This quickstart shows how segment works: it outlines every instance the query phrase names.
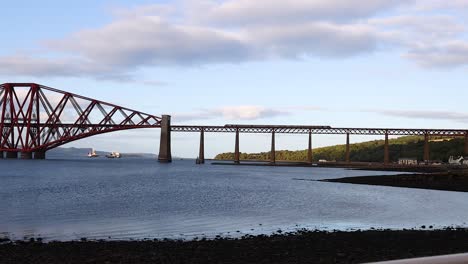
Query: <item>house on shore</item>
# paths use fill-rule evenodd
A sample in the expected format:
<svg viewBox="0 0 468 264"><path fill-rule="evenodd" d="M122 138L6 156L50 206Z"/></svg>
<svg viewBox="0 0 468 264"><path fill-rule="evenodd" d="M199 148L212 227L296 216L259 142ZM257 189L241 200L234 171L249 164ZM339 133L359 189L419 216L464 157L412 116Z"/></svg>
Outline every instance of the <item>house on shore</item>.
<svg viewBox="0 0 468 264"><path fill-rule="evenodd" d="M417 158L399 158L398 160L398 164L401 165L418 165L418 161Z"/></svg>

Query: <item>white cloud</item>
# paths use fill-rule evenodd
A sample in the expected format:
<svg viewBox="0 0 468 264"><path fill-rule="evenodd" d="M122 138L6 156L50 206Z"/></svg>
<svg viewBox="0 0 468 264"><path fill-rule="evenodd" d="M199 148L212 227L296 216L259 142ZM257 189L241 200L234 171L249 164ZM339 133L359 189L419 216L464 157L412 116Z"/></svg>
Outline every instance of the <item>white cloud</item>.
<svg viewBox="0 0 468 264"><path fill-rule="evenodd" d="M25 55L12 55L14 56L2 57L0 60L0 73L4 75L12 74L36 76L36 77L46 75L56 76L69 75L74 75L78 76L83 74L87 72L86 68L85 63L81 64L76 64L74 60L61 59L57 59L37 58ZM80 65L85 66L80 68Z"/></svg>
<svg viewBox="0 0 468 264"><path fill-rule="evenodd" d="M331 57L346 57L356 55L362 53L374 51L377 46L377 36L375 31L370 27L363 25L356 24L350 25L341 25L325 22L319 22L296 25L292 25L278 26L267 29L258 27L248 31L249 41L250 45L256 48L256 53L268 58L277 57L296 58L306 56Z"/></svg>
<svg viewBox="0 0 468 264"><path fill-rule="evenodd" d="M116 68L112 65L105 65L94 62L84 58L41 58L23 54L4 57L0 57L0 75L8 76L9 75L28 76L41 77L60 77L64 76L71 77L87 77L91 76L96 79L101 80L111 80L128 81L132 79L128 74L120 69Z"/></svg>
<svg viewBox="0 0 468 264"><path fill-rule="evenodd" d="M381 40L385 40L389 44L391 44L403 49L402 57L407 59L425 68L451 68L468 65L468 43L463 37L467 27L454 17L446 15L404 15L381 18L370 19L369 23L379 28L379 35Z"/></svg>
<svg viewBox="0 0 468 264"><path fill-rule="evenodd" d="M299 106L269 107L254 105L242 105L240 106L228 106L210 109L202 109L188 113L184 113L174 114L173 119L176 122L195 120L217 119L216 118L227 120L255 120L275 117L292 115L298 112L323 110L322 108L314 106Z"/></svg>
<svg viewBox="0 0 468 264"><path fill-rule="evenodd" d="M464 123L468 123L468 113L460 112L439 111L429 110L426 111L422 110L370 110L367 112L374 112L388 116L401 117L407 118L422 119L428 119L447 120L456 121Z"/></svg>
<svg viewBox="0 0 468 264"><path fill-rule="evenodd" d="M220 118L230 120L253 120L272 117L280 116L289 115L290 113L286 111L273 108L269 108L260 106L247 105L245 106L228 106L219 108L211 109L203 109L200 111L190 113L186 113L174 114L174 121L198 120L207 119L211 119Z"/></svg>
<svg viewBox="0 0 468 264"><path fill-rule="evenodd" d="M450 68L468 65L468 42L460 41L450 41L450 42L433 45L430 45L417 48L410 51L404 56L416 62L420 65L424 67L435 68Z"/></svg>
<svg viewBox="0 0 468 264"><path fill-rule="evenodd" d="M80 55L100 65L116 67L133 68L148 65L161 65L174 64L197 65L201 63L218 62L235 62L246 59L248 55L248 50L243 42L236 35L210 28L172 24L157 16L144 16L135 18L126 18L118 20L101 28L78 32L64 40L50 41L46 44L51 49Z"/></svg>
<svg viewBox="0 0 468 264"><path fill-rule="evenodd" d="M168 84L167 82L154 80L148 80L144 81L139 81L139 83L149 86L167 86Z"/></svg>
<svg viewBox="0 0 468 264"><path fill-rule="evenodd" d="M43 41L42 56L24 54L0 57L0 74L45 77L88 77L105 80L135 81L134 75L138 70L149 67L188 66L268 60L279 58L293 59L313 57L328 58L343 58L381 51L391 48L401 52L402 56L423 66L450 67L468 65L466 50L468 43L463 37L466 33L462 18L447 12L432 11L423 15L414 6L425 2L421 0L366 0L358 1L332 0L294 0L290 1L270 0L215 0L186 0L173 3L144 5L129 9L112 9L115 19L110 23L96 28L78 31L62 39ZM429 1L434 8L450 8L463 7L468 1L456 1L449 5L436 1Z"/></svg>
<svg viewBox="0 0 468 264"><path fill-rule="evenodd" d="M403 0L360 0L360 2L344 0L291 0L287 1L281 0L229 0L227 1L190 1L187 5L192 19L206 23L211 23L247 27L257 24L267 25L296 23L315 21L344 21L359 18L365 18L390 9L401 4L406 4L413 1Z"/></svg>
<svg viewBox="0 0 468 264"><path fill-rule="evenodd" d="M217 111L223 114L222 115L225 119L232 120L253 120L263 118L287 115L290 113L284 111L272 108L267 108L256 106L239 106L237 107L225 107Z"/></svg>
<svg viewBox="0 0 468 264"><path fill-rule="evenodd" d="M380 32L385 32L392 31L400 35L401 41L405 41L407 45L411 45L411 43L415 43L431 41L436 41L441 39L452 38L462 33L465 29L464 25L452 16L444 15L398 15L389 17L373 18L368 20L369 24L378 27Z"/></svg>
<svg viewBox="0 0 468 264"><path fill-rule="evenodd" d="M168 4L148 4L146 5L138 6L131 8L113 8L111 11L113 15L117 17L132 18L137 18L143 16L149 15L153 15L168 16L176 12L176 7Z"/></svg>
<svg viewBox="0 0 468 264"><path fill-rule="evenodd" d="M468 7L468 0L452 0L448 1L444 0L417 0L419 1L415 1L413 8L418 11L444 10L458 11L461 9L467 9Z"/></svg>

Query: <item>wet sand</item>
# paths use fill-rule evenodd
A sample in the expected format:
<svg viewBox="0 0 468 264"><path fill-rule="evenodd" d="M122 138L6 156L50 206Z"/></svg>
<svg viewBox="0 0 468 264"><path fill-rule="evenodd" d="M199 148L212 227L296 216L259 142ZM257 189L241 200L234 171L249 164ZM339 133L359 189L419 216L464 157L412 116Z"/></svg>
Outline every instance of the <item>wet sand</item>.
<svg viewBox="0 0 468 264"><path fill-rule="evenodd" d="M369 176L349 177L334 179L319 180L326 182L333 182L357 184L374 185L412 188L427 189L451 191L468 192L468 174L465 172L444 172L440 173L418 174L384 175L386 176Z"/></svg>
<svg viewBox="0 0 468 264"><path fill-rule="evenodd" d="M179 241L98 241L52 242L48 243L32 242L4 242L0 247L0 263L7 263L357 263L416 257L468 252L468 231L464 229L448 229L444 230L403 230L399 231L379 230L344 232L303 231L295 234L281 234L269 236L245 237L241 239L224 239L189 241L185 242Z"/></svg>

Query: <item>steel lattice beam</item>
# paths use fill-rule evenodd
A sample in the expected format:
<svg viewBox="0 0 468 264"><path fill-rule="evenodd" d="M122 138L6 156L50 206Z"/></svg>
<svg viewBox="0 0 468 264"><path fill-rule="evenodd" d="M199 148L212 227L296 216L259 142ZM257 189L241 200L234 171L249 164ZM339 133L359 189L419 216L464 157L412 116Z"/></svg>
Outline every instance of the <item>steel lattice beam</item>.
<svg viewBox="0 0 468 264"><path fill-rule="evenodd" d="M417 129L395 128L335 128L327 126L290 126L286 125L282 126L256 125L236 125L214 126L198 126L180 125L171 127L172 131L177 132L199 132L202 130L206 132L227 133L233 133L238 130L241 133L273 133L271 132L286 134L340 134L363 135L391 135L408 136L413 135L422 136L426 135L433 136L463 136L468 134L468 130L464 129Z"/></svg>
<svg viewBox="0 0 468 264"><path fill-rule="evenodd" d="M151 128L160 127L161 117L144 113L109 103L33 83L6 83L0 85L0 151L15 152L21 152L25 153L39 151L43 152L72 141L99 134L122 130L141 128Z"/></svg>

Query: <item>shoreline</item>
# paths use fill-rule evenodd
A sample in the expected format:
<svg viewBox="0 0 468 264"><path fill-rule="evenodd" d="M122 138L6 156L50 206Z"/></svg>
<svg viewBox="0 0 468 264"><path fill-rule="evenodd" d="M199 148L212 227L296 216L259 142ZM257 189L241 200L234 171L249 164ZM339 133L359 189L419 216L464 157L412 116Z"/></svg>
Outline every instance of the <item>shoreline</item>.
<svg viewBox="0 0 468 264"><path fill-rule="evenodd" d="M350 163L342 162L331 162L315 164L310 164L302 162L279 162L272 164L266 162L252 161L243 161L239 164L225 162L219 162L213 161L212 165L250 166L268 166L291 167L340 168L354 170L401 172L401 174L391 175L357 176L332 179L313 180L309 179L293 179L298 180L329 182L368 185L394 187L410 188L434 190L464 192L468 192L468 170L465 166L431 165L407 166L403 166L395 164L387 165L380 163L374 163L354 162Z"/></svg>
<svg viewBox="0 0 468 264"><path fill-rule="evenodd" d="M394 187L409 188L445 191L468 192L468 174L465 172L445 172L441 173L406 174L391 175L369 176L346 177L342 178L317 180L317 181L339 183L355 184Z"/></svg>
<svg viewBox="0 0 468 264"><path fill-rule="evenodd" d="M277 161L273 164L267 161L247 160L241 160L241 162L237 164L233 161L223 160L209 160L211 165L222 166L258 166L281 167L299 167L322 168L339 168L357 170L382 171L416 172L424 173L445 172L451 170L464 170L468 168L464 167L455 167L436 165L404 165L392 164L386 165L382 163L360 162L353 162L349 163L345 162L337 162L315 163L311 164L306 162L282 161Z"/></svg>
<svg viewBox="0 0 468 264"><path fill-rule="evenodd" d="M26 241L6 241L0 242L0 258L3 263L31 263L35 262L50 263L204 263L357 263L449 254L468 252L468 229L458 228L446 228L434 230L397 230L337 231L333 232L304 230L293 233L278 233L270 236L262 235L255 236L247 235L239 239L232 239L219 237L210 240L204 239L190 241L172 240L112 241L88 241L84 239L80 241L42 243L36 240Z"/></svg>

